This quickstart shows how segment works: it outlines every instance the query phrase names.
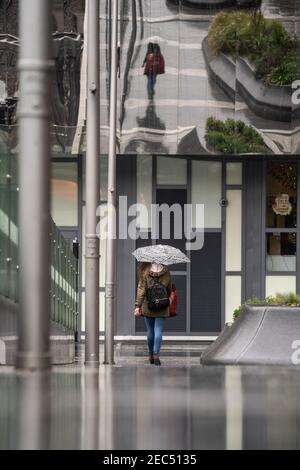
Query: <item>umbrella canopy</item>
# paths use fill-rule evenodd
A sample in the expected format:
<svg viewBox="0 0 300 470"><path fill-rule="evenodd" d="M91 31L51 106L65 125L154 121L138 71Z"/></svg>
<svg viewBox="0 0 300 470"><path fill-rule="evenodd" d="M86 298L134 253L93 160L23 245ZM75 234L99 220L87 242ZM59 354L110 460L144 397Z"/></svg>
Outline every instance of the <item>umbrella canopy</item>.
<svg viewBox="0 0 300 470"><path fill-rule="evenodd" d="M135 257L138 262L143 262L156 263L165 265L169 265L183 263L189 263L190 261L188 257L182 252L178 249L168 245L152 245L148 246L139 248L132 253Z"/></svg>

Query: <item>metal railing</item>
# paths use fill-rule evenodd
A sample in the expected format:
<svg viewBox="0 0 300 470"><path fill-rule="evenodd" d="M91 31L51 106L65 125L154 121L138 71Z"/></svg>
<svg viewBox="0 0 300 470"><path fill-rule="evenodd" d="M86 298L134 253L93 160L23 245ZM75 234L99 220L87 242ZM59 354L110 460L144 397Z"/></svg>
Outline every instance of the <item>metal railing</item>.
<svg viewBox="0 0 300 470"><path fill-rule="evenodd" d="M17 257L18 245L17 206L18 191L17 174L17 160L16 156L8 151L5 143L2 139L0 134L0 295L16 302L18 301L18 290L17 286L18 272L18 261ZM9 138L9 133L5 137Z"/></svg>
<svg viewBox="0 0 300 470"><path fill-rule="evenodd" d="M78 331L78 260L74 255L70 245L64 238L51 218L51 227L50 240L51 246L50 250L51 254L50 270L51 288L50 292L51 312L52 320L74 331Z"/></svg>
<svg viewBox="0 0 300 470"><path fill-rule="evenodd" d="M18 224L17 220L18 194L17 156L8 150L5 141L5 133L2 126L0 137L0 295L18 303L18 274L19 270L18 261ZM75 332L78 328L78 260L74 255L70 243L64 238L51 218L50 225L51 229L50 234L51 257L49 273L51 282L50 299L52 320Z"/></svg>

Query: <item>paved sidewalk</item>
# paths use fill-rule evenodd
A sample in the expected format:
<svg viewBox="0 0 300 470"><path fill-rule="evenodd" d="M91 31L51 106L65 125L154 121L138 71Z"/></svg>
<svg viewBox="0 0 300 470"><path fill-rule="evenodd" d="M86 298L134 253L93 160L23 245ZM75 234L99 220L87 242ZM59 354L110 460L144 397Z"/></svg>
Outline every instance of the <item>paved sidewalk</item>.
<svg viewBox="0 0 300 470"><path fill-rule="evenodd" d="M267 367L203 367L199 365L183 365L178 355L178 366L159 367L128 364L121 360L118 366L102 366L98 369L88 369L78 366L55 367L50 374L17 373L11 368L0 368L0 449L119 449L124 450L147 449L151 450L214 449L300 449L300 373L295 369ZM169 353L165 358L166 366L168 359L176 357ZM131 362L137 361L136 356L131 356Z"/></svg>

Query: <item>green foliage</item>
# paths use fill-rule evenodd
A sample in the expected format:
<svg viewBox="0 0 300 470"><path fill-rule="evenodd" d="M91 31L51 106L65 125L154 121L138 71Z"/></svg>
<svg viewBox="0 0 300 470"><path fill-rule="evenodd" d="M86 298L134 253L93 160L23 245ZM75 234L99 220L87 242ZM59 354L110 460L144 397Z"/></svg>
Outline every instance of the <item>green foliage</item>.
<svg viewBox="0 0 300 470"><path fill-rule="evenodd" d="M255 304L264 305L289 306L290 307L300 307L300 296L299 296L291 292L283 294L277 293L276 296L270 296L264 299L260 299L255 297L249 299L243 304L234 310L233 315L234 321L238 318L243 310L246 304L257 305Z"/></svg>
<svg viewBox="0 0 300 470"><path fill-rule="evenodd" d="M284 29L284 26L278 21L269 19L265 19L261 12L241 11L226 11L216 15L209 29L208 39L210 48L217 54L222 52L230 55L234 58L239 55L247 57L254 65L256 77L263 80L266 84L279 86L288 85L299 78L300 62L299 45L299 41Z"/></svg>
<svg viewBox="0 0 300 470"><path fill-rule="evenodd" d="M270 151L264 143L263 139L259 133L251 126L246 125L242 120L227 119L224 121L219 120L212 117L208 117L206 125L206 135L205 135L207 146L224 154L235 154L258 153L269 153Z"/></svg>

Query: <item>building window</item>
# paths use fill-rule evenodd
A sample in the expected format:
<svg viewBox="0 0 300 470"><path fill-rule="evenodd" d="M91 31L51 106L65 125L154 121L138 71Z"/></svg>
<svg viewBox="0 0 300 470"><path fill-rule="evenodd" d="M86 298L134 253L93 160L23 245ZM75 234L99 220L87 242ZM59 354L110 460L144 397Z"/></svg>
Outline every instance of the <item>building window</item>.
<svg viewBox="0 0 300 470"><path fill-rule="evenodd" d="M67 163L63 162L52 162L52 177L51 181L52 199L51 211L53 220L57 226L78 226L78 187L77 164L72 162Z"/></svg>
<svg viewBox="0 0 300 470"><path fill-rule="evenodd" d="M295 272L296 270L296 232L286 233L274 232L272 233L267 233L267 271L270 272L280 271Z"/></svg>
<svg viewBox="0 0 300 470"><path fill-rule="evenodd" d="M222 196L222 162L200 161L194 160L196 161L192 161L191 184L192 184L191 197L193 204L204 204L204 219L205 229L221 229L222 225L220 200ZM193 228L203 228L197 226L195 217L193 217Z"/></svg>
<svg viewBox="0 0 300 470"><path fill-rule="evenodd" d="M139 220L138 224L140 231L147 231L151 226L151 215L152 193L152 155L141 155L137 157L137 203L143 205L146 210L141 212L139 216Z"/></svg>
<svg viewBox="0 0 300 470"><path fill-rule="evenodd" d="M187 184L187 162L185 159L165 157L157 157L157 184L160 185L183 185L183 186Z"/></svg>
<svg viewBox="0 0 300 470"><path fill-rule="evenodd" d="M297 163L268 163L267 180L267 228L295 228L297 225L296 221L297 215Z"/></svg>
<svg viewBox="0 0 300 470"><path fill-rule="evenodd" d="M296 272L297 235L295 229L297 226L297 163L290 163L272 162L267 165L266 224L266 264L267 272Z"/></svg>

